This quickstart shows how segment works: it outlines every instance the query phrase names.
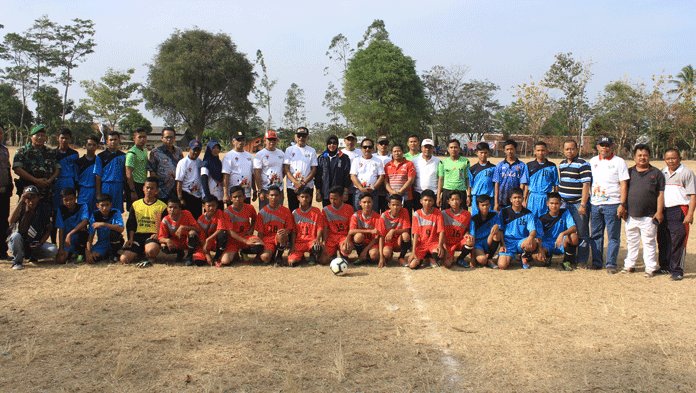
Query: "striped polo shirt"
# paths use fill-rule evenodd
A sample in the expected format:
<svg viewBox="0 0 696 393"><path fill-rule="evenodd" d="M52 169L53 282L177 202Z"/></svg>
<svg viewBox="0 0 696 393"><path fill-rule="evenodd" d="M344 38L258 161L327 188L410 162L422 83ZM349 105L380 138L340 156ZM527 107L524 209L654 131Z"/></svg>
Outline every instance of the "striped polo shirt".
<svg viewBox="0 0 696 393"><path fill-rule="evenodd" d="M566 159L561 162L558 167L560 174L559 192L564 202L571 203L577 203L581 201L583 184L591 182L592 178L591 168L588 162L578 156L570 162Z"/></svg>

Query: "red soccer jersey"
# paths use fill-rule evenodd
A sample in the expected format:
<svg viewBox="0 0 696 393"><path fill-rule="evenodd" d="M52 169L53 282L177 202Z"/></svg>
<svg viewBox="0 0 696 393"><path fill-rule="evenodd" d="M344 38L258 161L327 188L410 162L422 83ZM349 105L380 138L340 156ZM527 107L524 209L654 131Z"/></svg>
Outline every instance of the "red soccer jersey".
<svg viewBox="0 0 696 393"><path fill-rule="evenodd" d="M349 231L351 218L354 213L353 207L347 203L343 203L340 209L336 210L333 205L329 205L323 208L323 211L325 222L328 227L328 240L334 240L339 242L345 238Z"/></svg>
<svg viewBox="0 0 696 393"><path fill-rule="evenodd" d="M229 219L229 229L243 237L251 227L251 220L257 216L255 208L249 204L244 204L241 211L236 211L231 204L225 211L225 212Z"/></svg>
<svg viewBox="0 0 696 393"><path fill-rule="evenodd" d="M289 209L281 205L276 210L272 210L268 204L258 213L256 223L256 230L263 233L263 239L264 243L275 241L275 237L279 229L287 229L291 231L293 230L295 225L293 216Z"/></svg>
<svg viewBox="0 0 696 393"><path fill-rule="evenodd" d="M230 230L231 226L229 218L224 212L216 208L214 215L209 221L205 213L200 216L197 221L198 225L202 230L203 239L209 237L219 229L225 231Z"/></svg>
<svg viewBox="0 0 696 393"><path fill-rule="evenodd" d="M442 214L446 236L446 245L452 245L460 243L463 239L464 235L468 232L471 219L471 214L469 211L462 209L459 214L452 213L451 209L447 209Z"/></svg>
<svg viewBox="0 0 696 393"><path fill-rule="evenodd" d="M169 238L178 244L185 244L188 240L188 230L183 231L181 238L174 235L180 226L193 226L198 227L197 221L193 217L191 213L187 210L181 210L181 214L179 220L175 221L170 215L165 216L161 222L158 237L160 240Z"/></svg>
<svg viewBox="0 0 696 393"><path fill-rule="evenodd" d="M411 161L404 159L402 163L398 164L393 160L389 161L384 168L387 179L388 178L391 188L397 191L407 182L409 177L416 177L416 172L414 164ZM406 200L412 199L412 187L407 190L407 196Z"/></svg>
<svg viewBox="0 0 696 393"><path fill-rule="evenodd" d="M374 229L378 228L378 223L380 220L380 215L372 210L369 219L365 219L363 215L362 210L357 210L351 217L349 225L349 229ZM364 233L365 244L372 241L375 235L371 233Z"/></svg>
<svg viewBox="0 0 696 393"><path fill-rule="evenodd" d="M412 234L419 234L418 243L421 244L439 244L439 234L444 231L444 223L442 214L438 208L433 208L432 214L425 215L422 209L419 210L413 214L412 229Z"/></svg>
<svg viewBox="0 0 696 393"><path fill-rule="evenodd" d="M391 215L391 211L388 210L381 214L381 219L378 223L378 228L380 231L381 236L386 237L387 233L392 229L411 229L411 224L408 213L406 209L402 208L399 212L398 216L395 218Z"/></svg>
<svg viewBox="0 0 696 393"><path fill-rule="evenodd" d="M293 211L293 217L297 233L295 240L298 242L312 242L317 238L317 234L325 225L324 216L319 208L315 207L310 207L309 211L303 212L301 207Z"/></svg>

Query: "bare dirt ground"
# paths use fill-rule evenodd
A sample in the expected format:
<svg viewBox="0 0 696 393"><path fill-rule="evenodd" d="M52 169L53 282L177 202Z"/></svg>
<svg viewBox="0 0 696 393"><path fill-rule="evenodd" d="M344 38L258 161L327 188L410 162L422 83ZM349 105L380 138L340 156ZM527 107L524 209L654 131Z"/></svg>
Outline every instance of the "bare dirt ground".
<svg viewBox="0 0 696 393"><path fill-rule="evenodd" d="M693 319L696 235L691 231L684 281L671 283L665 275L646 280L641 273L609 275L602 271L580 270L569 272L540 267L505 271L436 268L413 271L401 268L351 267L347 276L337 278L324 266L304 266L292 269L238 264L230 268L188 268L169 261L144 270L122 265L57 265L49 261L22 271L11 271L9 262L0 262L0 391L15 392L181 392L696 392L696 333ZM618 259L621 267L626 252L623 246ZM685 162L694 170L696 163Z"/></svg>

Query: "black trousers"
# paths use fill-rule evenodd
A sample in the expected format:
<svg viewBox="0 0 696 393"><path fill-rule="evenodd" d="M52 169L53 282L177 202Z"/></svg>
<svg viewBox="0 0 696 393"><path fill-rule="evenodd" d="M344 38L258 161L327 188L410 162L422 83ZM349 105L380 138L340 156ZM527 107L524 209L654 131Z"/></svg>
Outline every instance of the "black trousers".
<svg viewBox="0 0 696 393"><path fill-rule="evenodd" d="M287 195L288 207L291 212L292 212L297 209L300 205L298 197L295 190L288 188L287 189ZM310 189L312 198L314 198L314 189Z"/></svg>
<svg viewBox="0 0 696 393"><path fill-rule="evenodd" d="M182 191L183 200L186 206L182 206L182 209L188 210L192 215L195 220L196 220L201 216L202 212L202 200L189 193L185 191Z"/></svg>
<svg viewBox="0 0 696 393"><path fill-rule="evenodd" d="M685 250L688 237L688 225L683 223L685 216L685 211L689 211L687 206L677 206L673 207L665 208L665 218L658 228L657 240L658 240L659 260L660 270L668 270L673 274L678 274L683 275Z"/></svg>
<svg viewBox="0 0 696 393"><path fill-rule="evenodd" d="M134 202L137 200L144 198L144 183L138 183L134 182L135 190L137 195L137 199L133 200L132 199L130 190L125 190L126 211L127 210L128 211ZM126 182L126 186L127 188L127 184Z"/></svg>

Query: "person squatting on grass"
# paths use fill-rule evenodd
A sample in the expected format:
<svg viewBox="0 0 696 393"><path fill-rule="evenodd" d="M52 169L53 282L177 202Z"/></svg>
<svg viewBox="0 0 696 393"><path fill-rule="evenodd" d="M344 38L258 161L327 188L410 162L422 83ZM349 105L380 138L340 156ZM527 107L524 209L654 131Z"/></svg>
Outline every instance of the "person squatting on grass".
<svg viewBox="0 0 696 393"><path fill-rule="evenodd" d="M571 214L567 209L561 209L562 200L560 194L552 192L547 195L547 202L548 212L543 215L539 218L543 229L543 234L541 240L541 246L538 251L534 256L536 261L544 262L544 266L549 267L551 264L552 255L564 255L563 261L561 265L565 271L572 271L571 263L575 263L575 253L579 240L575 223Z"/></svg>
<svg viewBox="0 0 696 393"><path fill-rule="evenodd" d="M97 205L98 209L91 214L88 229L89 234L86 247L86 254L87 262L92 264L104 259L111 263L117 262L119 258L118 252L124 244L123 233L125 229L121 211L112 207L112 196L108 194L99 194L97 197ZM95 233L97 236L97 242L93 245Z"/></svg>
<svg viewBox="0 0 696 393"><path fill-rule="evenodd" d="M340 185L336 185L329 190L329 198L330 204L323 208L324 220L326 227L324 234L326 237L324 254L322 264L329 264L331 259L335 257L340 256L347 259L353 250L353 244L349 235L351 217L354 213L354 209L351 203L346 201L346 197L345 188Z"/></svg>
<svg viewBox="0 0 696 393"><path fill-rule="evenodd" d="M253 206L244 202L248 199L245 193L245 188L239 185L230 188L231 200L231 204L226 208L225 212L230 222L229 239L223 256L221 262L222 265L228 265L233 262L238 252L245 262L249 261L248 254L254 254L258 260L265 249L262 239L254 235L254 231L256 227L257 213Z"/></svg>
<svg viewBox="0 0 696 393"><path fill-rule="evenodd" d="M523 206L523 198L524 192L520 187L511 189L510 196L511 206L505 207L500 213L500 220L499 227L503 234L504 246L501 247L499 255L498 265L500 269L507 269L510 265L512 260L517 254L521 254L522 265L523 269L529 269L533 253L538 248L538 243L537 238L541 238L543 231L541 224L531 211L527 209Z"/></svg>
<svg viewBox="0 0 696 393"><path fill-rule="evenodd" d="M374 262L378 262L380 266L384 266L384 257L380 254L379 243L380 233L378 227L378 223L380 220L380 215L374 211L373 206L374 202L373 195L369 192L361 192L358 196L361 209L355 212L350 218L348 237L352 239L353 246L358 254L358 258L352 264L359 265L369 261Z"/></svg>
<svg viewBox="0 0 696 393"><path fill-rule="evenodd" d="M233 254L231 242L228 241L228 233L231 228L231 222L229 216L222 211L218 207L221 202L213 195L207 195L203 200L203 207L204 211L197 220L197 224L201 230L200 233L200 241L202 245L202 252L209 266L213 264L219 268L226 253Z"/></svg>
<svg viewBox="0 0 696 393"><path fill-rule="evenodd" d="M13 270L20 270L24 268L23 262L25 255L29 257L29 265L35 265L39 258L52 258L58 253L58 248L53 244L47 242L52 228L51 218L52 210L48 200L41 197L39 189L34 184L25 188L9 220L12 231L8 238L8 246L13 255Z"/></svg>
<svg viewBox="0 0 696 393"><path fill-rule="evenodd" d="M77 199L76 192L73 188L67 188L61 190L62 204L58 209L56 217L56 227L58 231L59 250L55 261L60 264L64 264L75 254L77 254L77 263L84 261L85 257L86 245L88 238L87 226L89 223L89 213L87 204L76 204Z"/></svg>
<svg viewBox="0 0 696 393"><path fill-rule="evenodd" d="M207 261L200 247L199 237L201 232L196 220L188 210L182 210L181 201L177 198L172 198L168 201L167 208L167 214L160 222L158 238L161 251L167 254L176 254L177 258L176 262L182 262L184 251L187 251L186 266L203 266Z"/></svg>
<svg viewBox="0 0 696 393"><path fill-rule="evenodd" d="M290 236L290 243L291 245L288 256L288 265L295 266L300 264L306 252L310 253L309 261L310 266L318 261L325 261L325 258L321 258L325 251L324 229L326 225L324 220L324 216L321 209L312 206L312 202L313 190L307 186L302 186L295 192L299 200L299 207L292 212L295 224L295 229Z"/></svg>
<svg viewBox="0 0 696 393"><path fill-rule="evenodd" d="M492 259L497 251L500 244L503 240L502 233L499 229L500 217L498 212L490 209L492 198L486 194L477 195L476 201L478 208L478 213L471 218L469 233L474 237L474 248L471 260L471 267L474 268L478 266L487 266L494 269L498 269L498 265L494 263Z"/></svg>
<svg viewBox="0 0 696 393"><path fill-rule="evenodd" d="M143 186L144 198L134 202L129 211L128 219L126 223L126 228L128 232L128 241L125 243L123 252L120 259L121 263L126 264L134 261L136 257L147 257L147 261L144 261L137 264L138 267L147 267L151 266L160 251L158 239L158 231L163 215L165 215L167 210L167 205L157 198L159 187L159 180L155 177L147 177Z"/></svg>
<svg viewBox="0 0 696 393"><path fill-rule="evenodd" d="M290 235L295 228L293 215L287 207L281 205L281 190L279 186L272 185L267 189L267 199L268 203L259 211L255 225L260 238L263 239L264 249L260 257L263 262L267 264L274 260L276 266L285 266L286 262L283 259L283 254L288 245L290 239Z"/></svg>
<svg viewBox="0 0 696 393"><path fill-rule="evenodd" d="M447 253L445 246L445 234L443 217L439 209L435 208L436 196L432 190L424 190L421 194L421 201L422 209L416 211L413 215L412 225L413 241L413 252L409 261L409 267L412 269L428 266L425 259L428 259L430 267L439 266L440 261L444 259ZM451 260L444 260L444 266L449 268L452 262Z"/></svg>
<svg viewBox="0 0 696 393"><path fill-rule="evenodd" d="M463 204L466 200L466 191L453 190L448 192L448 209L442 211L444 226L446 234L446 243L447 255L444 264L451 267L456 252L461 252L456 262L460 266L466 268L470 267L470 263L465 261L466 256L472 252L474 247L474 239L469 232L471 220L471 215L467 210L463 208Z"/></svg>
<svg viewBox="0 0 696 393"><path fill-rule="evenodd" d="M387 264L392 258L393 254L396 249L400 250L398 261L399 266L406 266L405 256L411 245L410 231L411 225L411 221L407 209L403 207L402 200L402 196L398 194L391 194L389 198L388 205L389 209L382 213L381 218L378 222L378 228L380 232L379 247L381 255Z"/></svg>

